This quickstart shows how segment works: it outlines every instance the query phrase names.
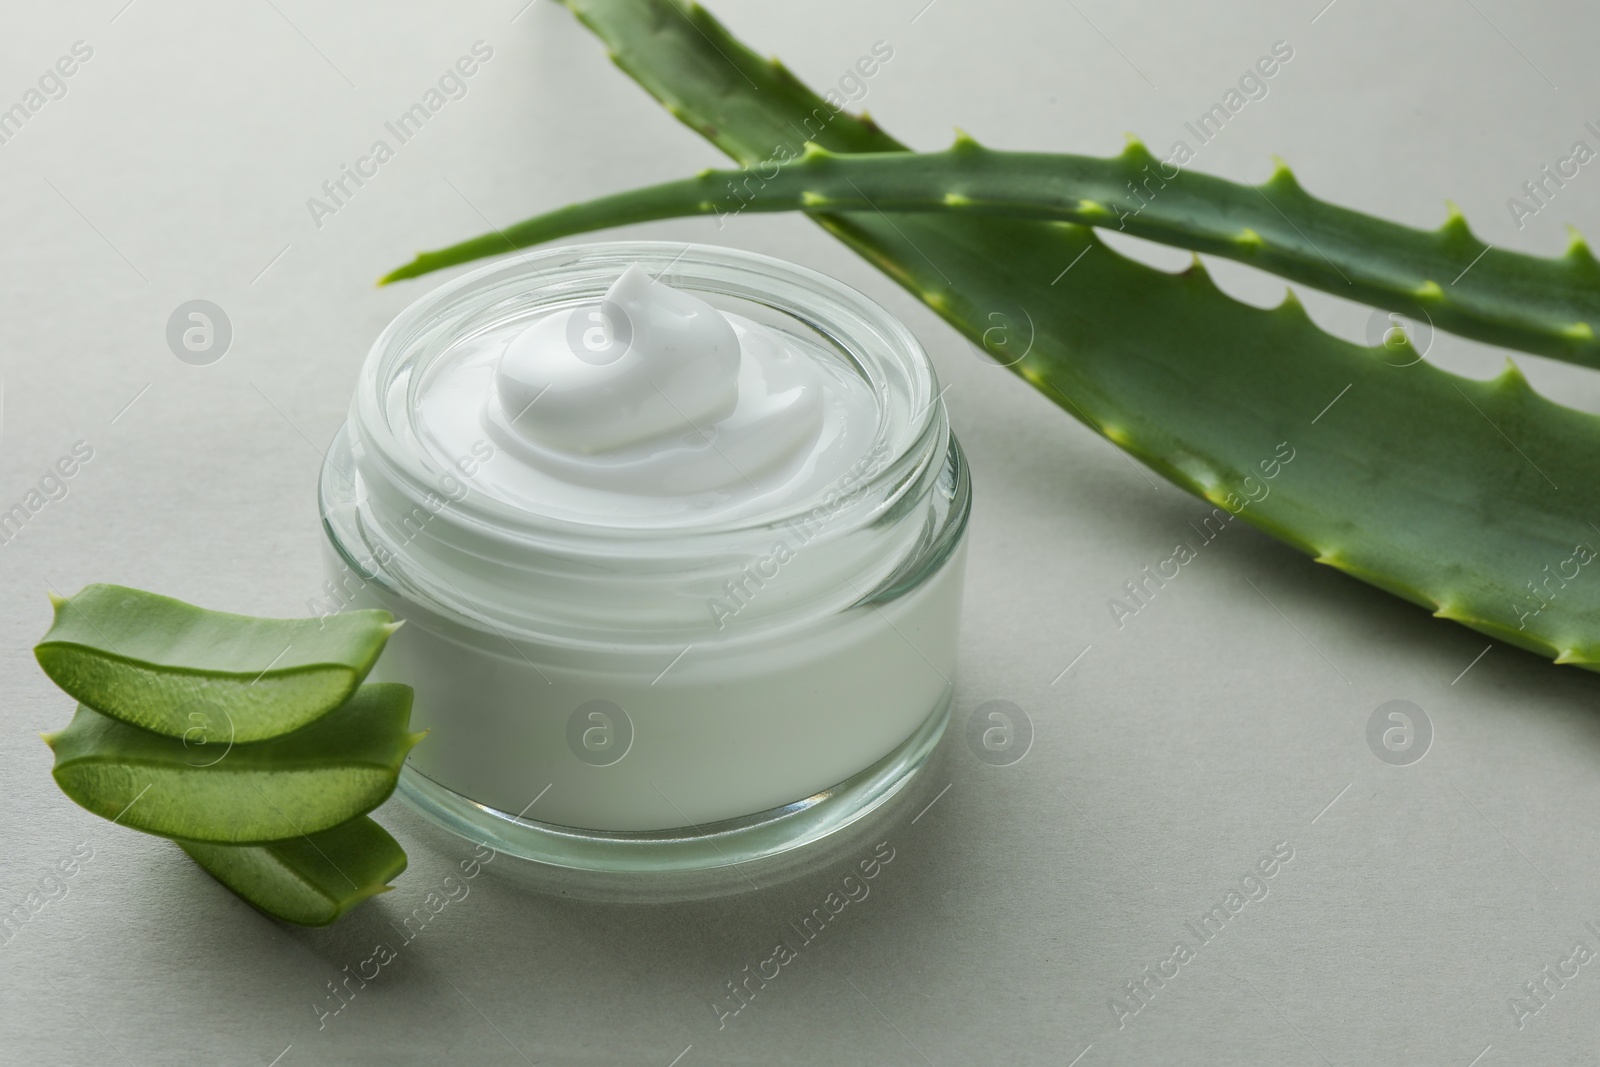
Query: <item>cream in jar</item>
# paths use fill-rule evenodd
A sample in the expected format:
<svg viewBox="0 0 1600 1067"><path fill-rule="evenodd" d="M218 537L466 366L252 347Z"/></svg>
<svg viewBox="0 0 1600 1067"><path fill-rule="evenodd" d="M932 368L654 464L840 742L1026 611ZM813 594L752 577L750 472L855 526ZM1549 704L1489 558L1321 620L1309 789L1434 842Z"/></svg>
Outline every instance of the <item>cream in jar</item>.
<svg viewBox="0 0 1600 1067"><path fill-rule="evenodd" d="M869 385L810 344L737 315L724 314L694 296L653 280L639 264L631 264L598 302L561 310L486 332L439 363L418 398L417 427L430 446L443 455L465 455L485 439L494 447L471 479L470 488L531 511L579 522L656 527L706 523L754 514L822 491L862 459L871 445L877 410Z"/></svg>
<svg viewBox="0 0 1600 1067"><path fill-rule="evenodd" d="M349 421L330 453L322 485L331 593L348 606L381 605L405 620L374 675L416 687L415 720L433 731L408 762L401 793L444 824L526 856L565 866L627 869L718 865L786 850L856 819L902 786L940 735L951 698L968 498L967 478L924 353L904 327L861 295L808 270L737 250L646 243L559 248L474 272L417 301L383 333L364 367Z"/></svg>

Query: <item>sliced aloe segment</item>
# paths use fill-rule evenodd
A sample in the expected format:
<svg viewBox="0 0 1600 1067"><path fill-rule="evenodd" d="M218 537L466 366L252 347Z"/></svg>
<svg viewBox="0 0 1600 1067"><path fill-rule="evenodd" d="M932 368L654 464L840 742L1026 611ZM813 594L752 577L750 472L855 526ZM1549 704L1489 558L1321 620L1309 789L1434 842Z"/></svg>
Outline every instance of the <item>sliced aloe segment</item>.
<svg viewBox="0 0 1600 1067"><path fill-rule="evenodd" d="M407 731L413 693L407 685L376 683L361 687L348 702L310 726L282 738L247 744L193 743L140 730L81 704L67 729L44 738L55 752L54 778L67 796L89 811L137 830L185 840L229 844L251 844L295 838L328 830L374 808L390 795L406 753L423 735Z"/></svg>
<svg viewBox="0 0 1600 1067"><path fill-rule="evenodd" d="M353 611L318 619L264 619L213 611L160 595L112 584L93 584L70 598L53 597L54 623L34 652L45 672L64 691L106 715L170 737L192 737L197 730L237 742L256 741L294 731L341 706L363 681L396 626L390 613L376 610Z"/></svg>
<svg viewBox="0 0 1600 1067"><path fill-rule="evenodd" d="M313 835L260 845L227 845L181 840L177 842L190 857L225 887L268 916L302 926L325 926L365 899L390 889L388 883L407 867L407 856L391 835L369 817L361 816L337 827Z"/></svg>

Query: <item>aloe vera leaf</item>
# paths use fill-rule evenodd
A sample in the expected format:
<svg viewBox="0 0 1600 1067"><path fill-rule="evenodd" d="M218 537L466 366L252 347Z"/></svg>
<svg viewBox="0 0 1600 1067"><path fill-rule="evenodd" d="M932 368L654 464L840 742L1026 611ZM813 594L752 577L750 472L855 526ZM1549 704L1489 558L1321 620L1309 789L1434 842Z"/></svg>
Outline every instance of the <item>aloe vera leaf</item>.
<svg viewBox="0 0 1600 1067"><path fill-rule="evenodd" d="M44 738L56 754L53 775L64 792L83 808L137 830L185 840L229 844L252 844L294 838L332 828L374 808L390 795L406 753L425 735L407 732L413 693L408 685L374 683L363 686L344 705L303 729L277 739L244 744L219 741L196 744L139 729L80 704L68 728Z"/></svg>
<svg viewBox="0 0 1600 1067"><path fill-rule="evenodd" d="M1292 296L1274 310L1255 309L1222 295L1199 265L1174 275L1140 265L1101 244L1087 227L1007 218L868 211L809 215L976 342L1000 351L1013 370L1069 412L1180 486L1221 506L1319 560L1473 628L1566 663L1600 665L1600 581L1583 571L1599 538L1584 505L1600 496L1600 475L1588 459L1600 450L1600 420L1534 395L1512 366L1490 383L1443 373L1405 351L1352 345L1316 329ZM798 155L807 139L839 153L905 150L875 124L831 107L778 63L759 58L701 9L664 0L567 0L567 5L605 41L615 62L680 119L740 162L769 173L768 161ZM1263 469L1283 443L1296 457L1268 480Z"/></svg>
<svg viewBox="0 0 1600 1067"><path fill-rule="evenodd" d="M407 868L407 855L391 835L369 817L361 816L346 823L312 835L259 845L225 845L181 840L176 843L218 882L268 916L303 926L327 926L363 900L390 889L388 883Z"/></svg>
<svg viewBox="0 0 1600 1067"><path fill-rule="evenodd" d="M592 229L697 214L725 216L748 211L941 211L1077 222L1236 260L1343 297L1406 313L1461 336L1600 368L1600 345L1593 326L1600 322L1600 264L1575 232L1562 259L1549 259L1493 248L1473 235L1456 207L1438 230L1423 232L1310 197L1281 161L1268 181L1255 187L1165 165L1134 139L1118 157L990 151L964 135L944 152L836 154L811 144L799 159L762 170L752 182L749 170L704 171L697 176L573 205L448 248L424 253L382 280L386 282Z"/></svg>
<svg viewBox="0 0 1600 1067"><path fill-rule="evenodd" d="M171 737L192 737L198 732L243 743L288 734L341 706L357 690L397 625L389 613L377 610L352 611L318 619L265 619L212 611L152 593L116 585L94 583L68 599L52 595L54 623L34 651L47 676L70 695L110 717Z"/></svg>

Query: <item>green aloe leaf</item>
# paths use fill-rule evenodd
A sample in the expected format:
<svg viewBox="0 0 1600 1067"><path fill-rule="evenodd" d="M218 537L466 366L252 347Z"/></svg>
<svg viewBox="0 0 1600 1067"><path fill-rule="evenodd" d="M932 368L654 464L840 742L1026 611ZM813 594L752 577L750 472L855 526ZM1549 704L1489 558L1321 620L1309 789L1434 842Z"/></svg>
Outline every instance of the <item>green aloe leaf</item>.
<svg viewBox="0 0 1600 1067"><path fill-rule="evenodd" d="M1568 663L1600 666L1600 582L1579 577L1595 558L1600 530L1590 525L1588 502L1600 497L1600 420L1534 395L1512 365L1494 381L1480 382L1439 371L1403 347L1351 345L1316 328L1292 296L1276 309L1261 310L1227 298L1199 266L1171 275L1120 256L1078 224L929 212L810 212L812 217L1072 414L1179 485L1326 563L1475 629ZM834 109L776 62L756 56L699 7L663 0L566 0L569 7L604 40L614 61L679 118L751 170L749 186L800 155L807 140L842 153L906 151L874 123Z"/></svg>
<svg viewBox="0 0 1600 1067"><path fill-rule="evenodd" d="M170 737L193 738L197 733L249 743L294 731L339 707L357 690L397 625L386 611L368 610L336 614L323 619L264 619L207 610L164 596L111 584L94 584L70 598L53 597L54 624L35 649L36 658L50 678L67 693L108 716Z"/></svg>
<svg viewBox="0 0 1600 1067"><path fill-rule="evenodd" d="M370 818L363 816L323 832L262 845L223 845L191 841L177 842L190 857L224 886L270 917L305 926L329 925L361 901L390 889L388 882L406 870L407 855L390 834Z"/></svg>
<svg viewBox="0 0 1600 1067"><path fill-rule="evenodd" d="M231 844L252 844L294 838L327 830L375 808L391 794L406 753L424 735L407 732L413 692L405 685L374 683L361 687L347 703L314 723L282 738L245 744L214 740L199 742L166 737L128 725L81 704L67 729L44 738L55 752L54 777L64 792L86 810L137 830L190 841Z"/></svg>
<svg viewBox="0 0 1600 1067"><path fill-rule="evenodd" d="M991 151L963 135L946 152L835 154L811 143L797 160L760 170L707 170L696 176L566 207L447 248L426 253L382 279L386 283L481 257L593 229L681 216L798 210L815 212L932 211L1058 220L1119 230L1143 238L1233 259L1339 295L1413 316L1463 336L1594 367L1600 366L1600 347L1593 326L1600 321L1600 264L1576 234L1562 259L1546 259L1491 247L1473 235L1458 209L1435 231L1416 230L1310 197L1281 162L1269 180L1254 187L1167 165L1134 139L1120 156L1104 159L1078 155Z"/></svg>

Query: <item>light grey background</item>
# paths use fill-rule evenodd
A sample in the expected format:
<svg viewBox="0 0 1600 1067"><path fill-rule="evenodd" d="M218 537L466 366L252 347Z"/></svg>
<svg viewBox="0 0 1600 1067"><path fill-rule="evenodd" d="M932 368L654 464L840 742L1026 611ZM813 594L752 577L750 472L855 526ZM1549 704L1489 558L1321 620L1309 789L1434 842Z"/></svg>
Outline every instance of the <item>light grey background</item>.
<svg viewBox="0 0 1600 1067"><path fill-rule="evenodd" d="M1600 747L1595 678L1508 649L1321 567L1244 527L1232 528L1120 630L1106 602L1210 509L1141 469L971 348L883 277L798 217L682 221L628 232L750 247L814 266L858 286L907 319L931 350L975 474L976 498L955 723L928 774L941 798L915 822L885 831L897 853L871 890L722 1030L709 1004L846 873L830 868L783 889L698 905L634 909L534 896L489 869L320 1031L314 1003L471 850L437 843L398 802L378 812L412 854L396 890L326 931L289 930L258 917L163 842L97 821L57 792L37 732L64 725L72 706L36 669L29 648L49 624L45 590L115 580L238 611L299 615L319 582L314 479L369 342L428 282L374 290L372 279L410 254L571 200L720 164L723 158L645 97L562 8L543 1L340 5L99 0L8 7L0 37L0 106L10 106L78 39L94 56L0 153L0 510L11 507L80 439L95 456L0 554L0 908L20 904L61 858L86 841L94 858L0 952L0 1060L16 1063L874 1063L1503 1064L1589 1060L1600 1035L1600 963L1588 965L1520 1028L1507 1000L1581 942L1600 952ZM1490 243L1554 255L1569 221L1600 235L1600 163L1590 165L1519 231L1505 201L1599 122L1592 5L1481 0L1177 3L822 2L797 6L721 0L713 8L750 42L825 88L881 39L895 49L864 102L887 127L921 148L942 147L958 125L993 146L1112 153L1135 130L1160 154L1279 39L1295 56L1194 163L1213 174L1260 181L1279 152L1314 193L1418 225L1437 225L1451 196ZM314 226L307 202L479 38L495 49L464 99L452 102L337 214ZM1279 841L1295 851L1270 888L1120 1029L1108 1004ZM973 708L996 698L1025 708L1038 734L1028 756L1009 768L980 763L961 739ZM180 363L164 342L168 314L192 298L215 300L232 319L233 346L214 366ZM1436 730L1431 752L1407 768L1381 763L1364 740L1371 711L1392 698L1419 704ZM1598 379L1524 357L1533 384L1561 400L1600 410ZM1339 336L1363 338L1367 310L1312 294L1312 317ZM1486 377L1503 355L1441 337L1431 357ZM1276 303L1281 282L1219 266L1220 284L1246 301ZM1132 253L1167 267L1187 257L1142 247Z"/></svg>

